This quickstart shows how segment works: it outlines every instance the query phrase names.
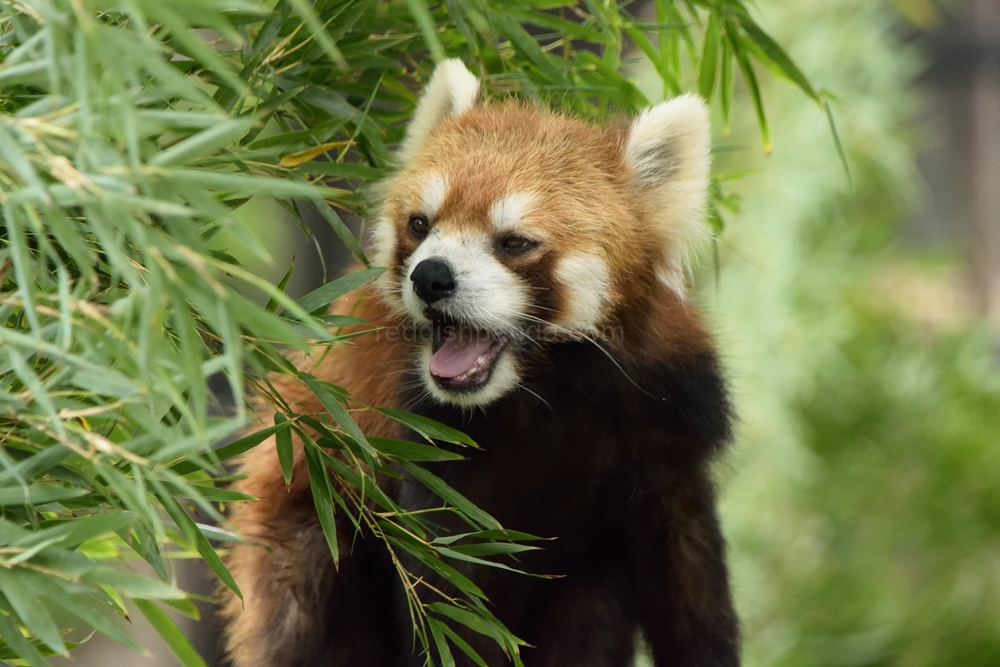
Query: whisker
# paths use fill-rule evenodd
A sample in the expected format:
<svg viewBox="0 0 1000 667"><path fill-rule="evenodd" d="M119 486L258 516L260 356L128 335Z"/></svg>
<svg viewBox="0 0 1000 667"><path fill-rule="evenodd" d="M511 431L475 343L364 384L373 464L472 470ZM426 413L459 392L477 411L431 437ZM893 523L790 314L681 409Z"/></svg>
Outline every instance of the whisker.
<svg viewBox="0 0 1000 667"><path fill-rule="evenodd" d="M516 386L531 394L537 398L549 408L553 413L555 412L551 405L543 398L537 393L529 388L525 385L521 383L517 383Z"/></svg>

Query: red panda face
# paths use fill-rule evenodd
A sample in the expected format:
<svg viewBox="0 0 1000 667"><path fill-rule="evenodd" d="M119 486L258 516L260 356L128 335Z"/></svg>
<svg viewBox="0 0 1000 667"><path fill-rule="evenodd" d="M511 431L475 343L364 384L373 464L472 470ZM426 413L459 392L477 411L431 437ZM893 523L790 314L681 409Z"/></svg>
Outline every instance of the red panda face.
<svg viewBox="0 0 1000 667"><path fill-rule="evenodd" d="M457 61L445 61L435 73L417 111L400 154L405 169L388 185L375 230L376 262L390 268L377 284L384 298L426 336L417 336L417 370L427 391L442 402L468 406L486 405L520 386L529 370L544 365L545 350L561 341L587 339L599 344L620 333L617 314L623 305L650 297L652 284L663 281L679 292L683 287L683 227L700 215L707 179L707 121L702 104L689 97L700 135L693 138L676 131L664 137L662 118L641 116L628 134L608 132L577 120L511 102L478 107L478 81ZM674 196L663 196L668 183Z"/></svg>

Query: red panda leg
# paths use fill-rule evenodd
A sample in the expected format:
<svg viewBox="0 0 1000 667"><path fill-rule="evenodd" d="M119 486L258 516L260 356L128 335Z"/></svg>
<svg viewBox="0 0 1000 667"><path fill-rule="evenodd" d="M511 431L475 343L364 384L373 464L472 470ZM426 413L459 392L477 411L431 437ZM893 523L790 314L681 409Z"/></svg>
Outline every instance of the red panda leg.
<svg viewBox="0 0 1000 667"><path fill-rule="evenodd" d="M526 649L522 654L526 667L632 667L635 647L634 616L622 594L630 585L620 573L600 579L584 581L564 586L561 592L551 603L552 610L538 631L537 648Z"/></svg>
<svg viewBox="0 0 1000 667"><path fill-rule="evenodd" d="M332 560L321 528L313 512L311 516L304 514L272 530L262 543L237 545L229 559L229 567L244 593L244 600L228 594L222 613L231 620L228 629L228 651L233 665L237 667L285 667L312 664L309 659L318 635L317 627L326 595L331 588L334 572Z"/></svg>
<svg viewBox="0 0 1000 667"><path fill-rule="evenodd" d="M288 523L272 533L267 547L247 544L237 546L229 565L246 593L243 605L234 595L227 601L224 614L230 617L229 652L233 667L393 667L401 662L399 647L406 645L408 624L400 626L395 593L397 579L377 539L370 535L357 535L348 520L337 520L341 558L335 569L324 534L314 513L289 518Z"/></svg>
<svg viewBox="0 0 1000 667"><path fill-rule="evenodd" d="M657 667L734 667L740 664L738 623L731 598L725 561L725 547L715 510L714 488L704 472L696 472L681 481L662 509L667 513L656 535L646 535L650 545L659 543L659 548L647 548L636 572L642 628Z"/></svg>

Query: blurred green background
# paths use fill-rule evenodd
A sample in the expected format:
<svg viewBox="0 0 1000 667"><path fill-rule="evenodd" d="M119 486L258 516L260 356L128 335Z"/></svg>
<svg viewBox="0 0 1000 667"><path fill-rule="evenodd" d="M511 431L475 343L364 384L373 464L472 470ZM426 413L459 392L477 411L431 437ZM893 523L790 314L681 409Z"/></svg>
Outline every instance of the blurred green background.
<svg viewBox="0 0 1000 667"><path fill-rule="evenodd" d="M924 0L761 0L762 24L788 51L812 81L839 96L834 108L850 169L850 184L838 158L825 115L798 91L771 77L761 77L774 143L773 154L763 155L747 91L737 89L739 107L728 139L716 128L716 172L733 174L726 187L739 202L718 242L718 263L706 256L699 299L712 318L732 381L740 420L737 443L718 470L736 599L744 625L746 666L803 666L838 665L914 667L1000 665L1000 273L1000 135L1000 2L985 0L933 4ZM303 293L322 278L313 241L283 222L283 212L264 200L245 205L240 217L274 253L274 262L253 268L278 280L293 256L296 266L289 292ZM75 653L75 665L112 664L110 654L96 643ZM189 626L207 659L216 633L210 621ZM130 664L157 664L130 655ZM159 664L173 664L164 649ZM642 87L654 99L662 91Z"/></svg>
<svg viewBox="0 0 1000 667"><path fill-rule="evenodd" d="M736 450L722 473L724 519L748 666L891 665L1000 665L1000 376L995 282L1000 273L998 212L989 205L1000 188L993 143L999 137L996 52L1000 29L1000 2L963 2L940 8L912 1L891 4L857 0L792 2L761 2L765 24L812 79L841 97L837 118L852 172L853 191L840 171L823 117L786 87L769 80L765 94L774 131L774 154L764 159L756 146L734 146L715 163L722 170L753 170L731 186L742 198L742 213L731 217L720 244L722 263L718 284L706 279L703 297L715 320L735 388L741 424ZM732 136L752 137L750 110L743 111Z"/></svg>

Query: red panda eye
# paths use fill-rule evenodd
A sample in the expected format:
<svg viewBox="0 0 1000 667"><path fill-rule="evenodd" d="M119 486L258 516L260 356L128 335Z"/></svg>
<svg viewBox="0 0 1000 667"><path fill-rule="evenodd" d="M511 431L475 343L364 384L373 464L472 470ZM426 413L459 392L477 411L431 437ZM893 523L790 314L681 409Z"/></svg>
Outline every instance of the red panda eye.
<svg viewBox="0 0 1000 667"><path fill-rule="evenodd" d="M414 214L409 217L408 223L411 233L418 238L422 238L426 236L429 231L430 225L428 218L421 214Z"/></svg>
<svg viewBox="0 0 1000 667"><path fill-rule="evenodd" d="M508 252L514 253L518 253L526 251L536 245L534 242L526 238L515 234L511 234L502 238L499 242L500 248Z"/></svg>

